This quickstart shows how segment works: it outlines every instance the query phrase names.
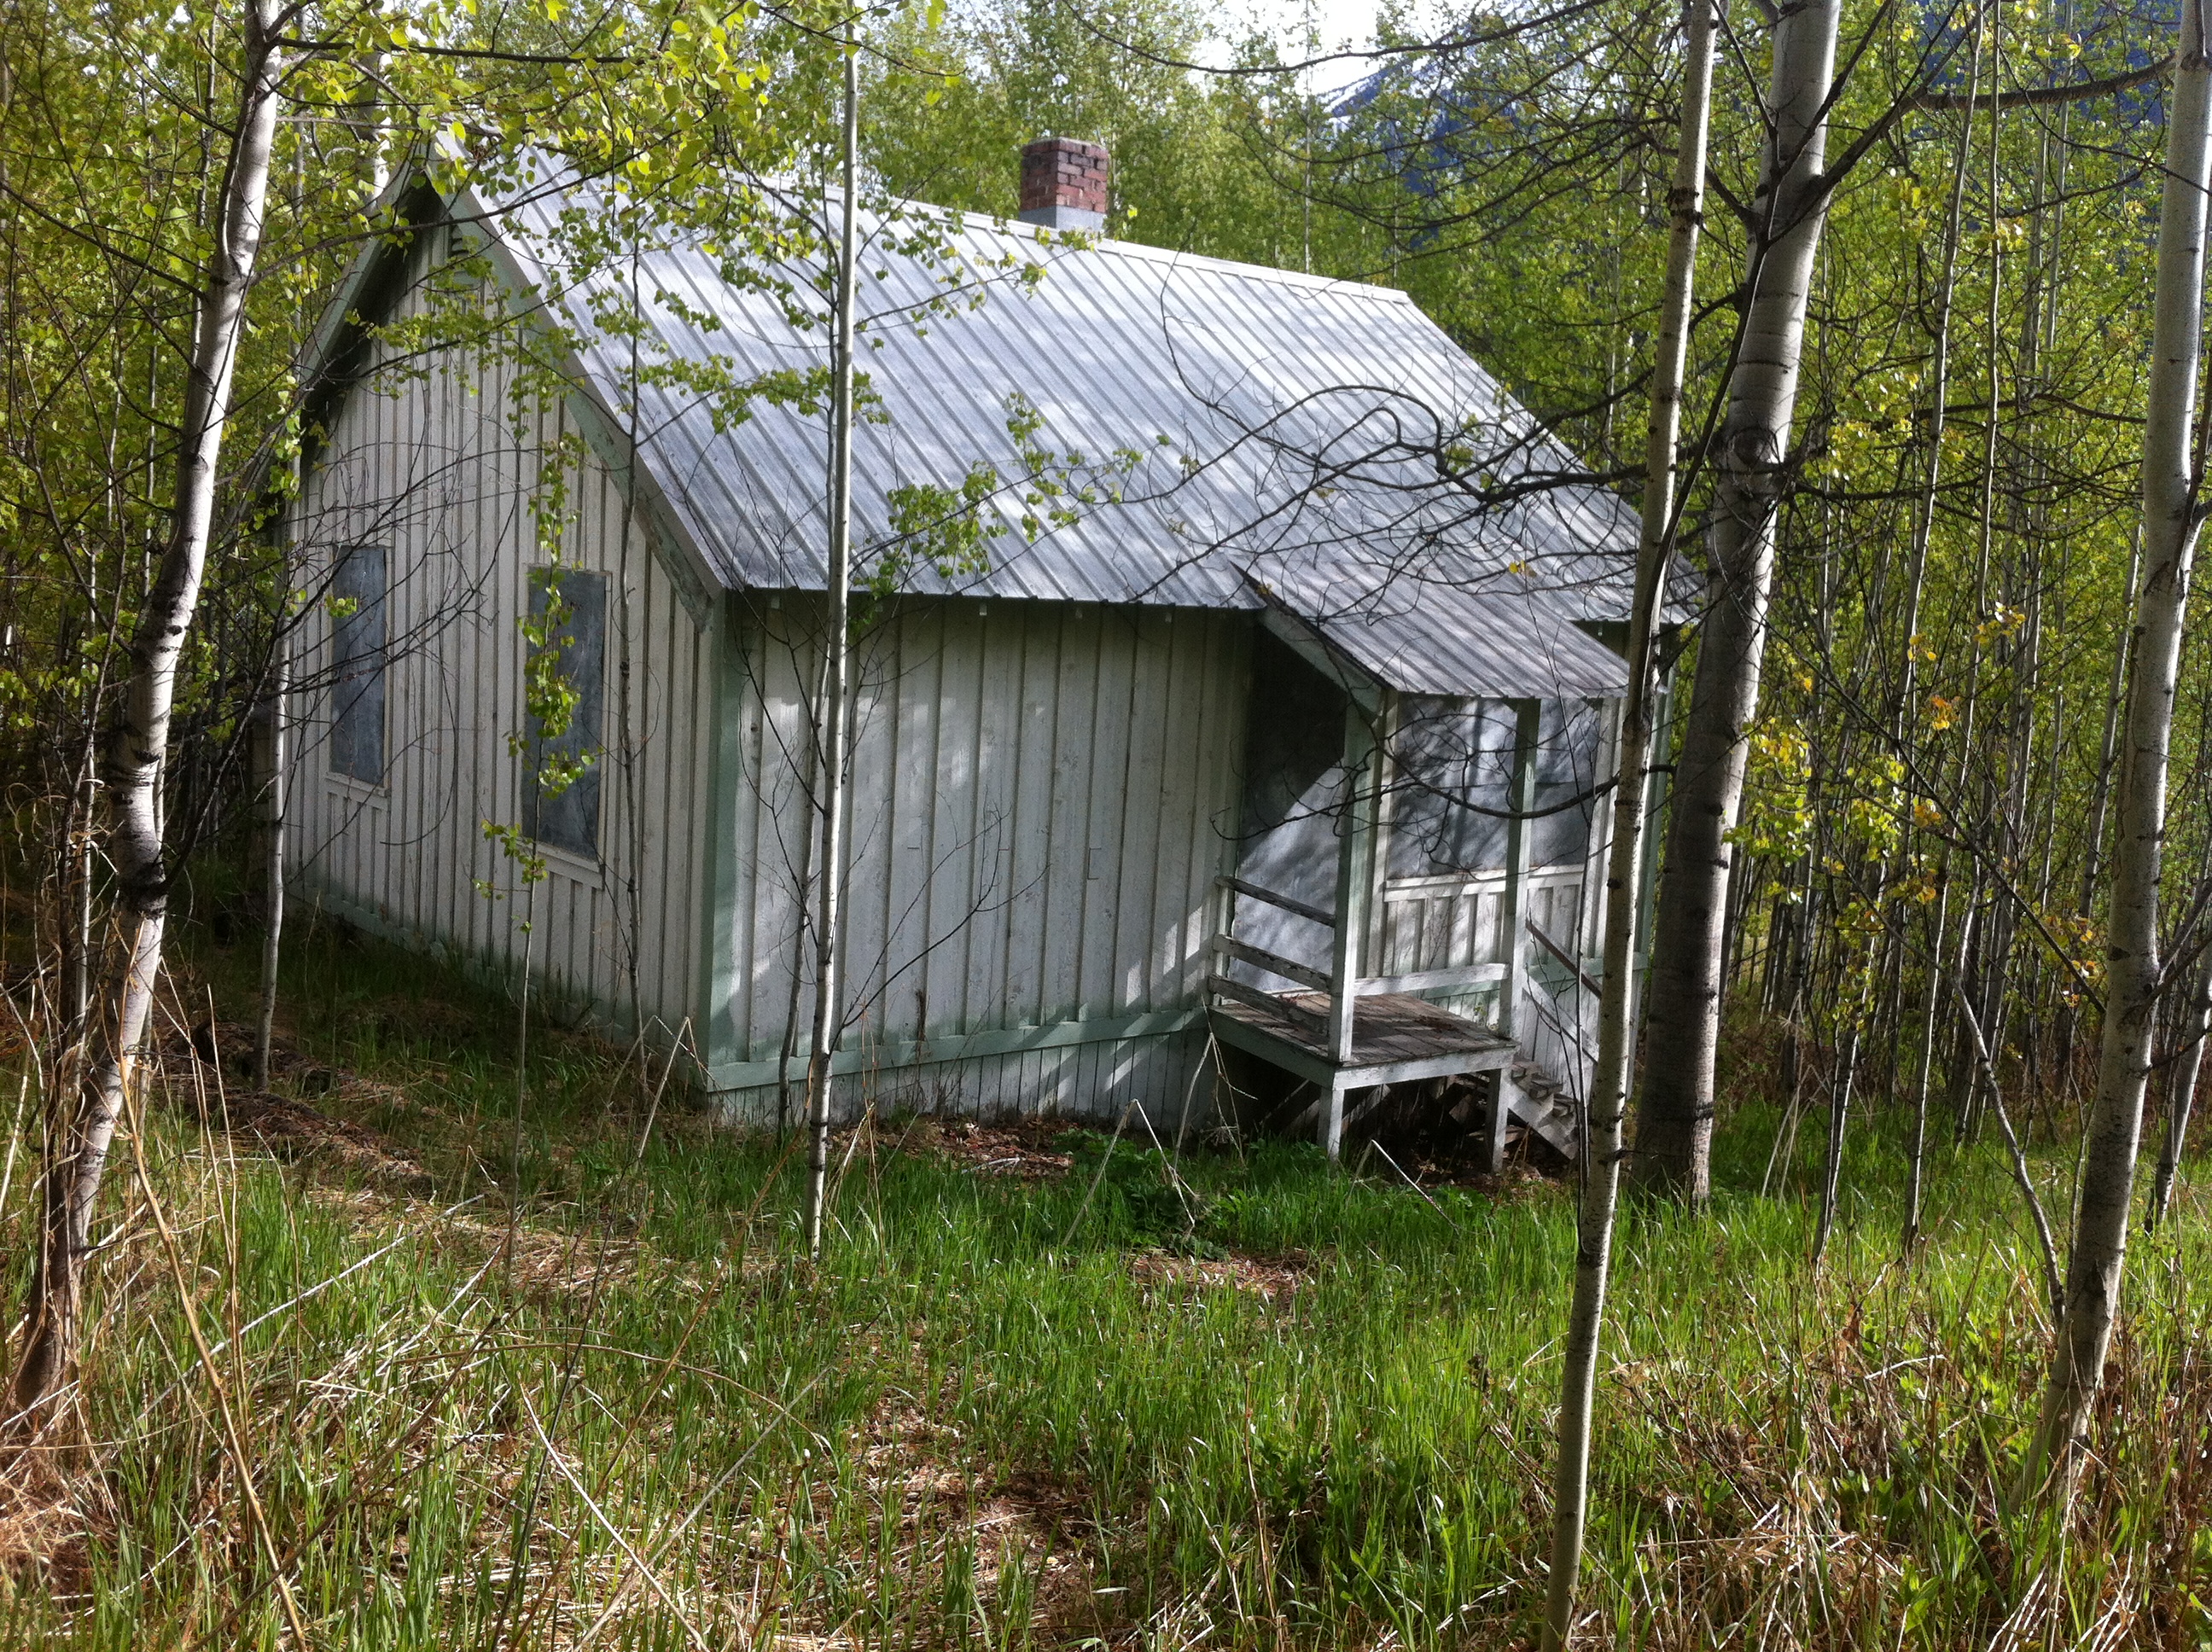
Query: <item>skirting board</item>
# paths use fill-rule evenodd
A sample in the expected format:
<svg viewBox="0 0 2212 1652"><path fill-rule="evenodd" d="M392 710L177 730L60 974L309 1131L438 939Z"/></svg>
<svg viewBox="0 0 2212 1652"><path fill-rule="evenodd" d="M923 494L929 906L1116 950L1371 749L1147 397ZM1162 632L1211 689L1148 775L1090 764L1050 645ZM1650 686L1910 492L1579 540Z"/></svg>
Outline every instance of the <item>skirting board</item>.
<svg viewBox="0 0 2212 1652"><path fill-rule="evenodd" d="M1033 1047L960 1059L867 1069L834 1082L830 1103L833 1122L849 1123L866 1114L910 1114L989 1121L1012 1119L1120 1121L1139 1134L1180 1136L1214 1115L1217 1097L1204 1078L1212 1066L1212 1048L1202 1027L1181 1032ZM710 1098L728 1122L746 1127L788 1127L806 1094L803 1079L781 1093L775 1085L714 1090Z"/></svg>
<svg viewBox="0 0 2212 1652"><path fill-rule="evenodd" d="M1184 1009L981 1031L960 1036L891 1043L868 1042L836 1052L832 1058L833 1076L930 1066L1091 1043L1175 1036L1205 1025L1204 1011L1194 1006ZM708 1069L708 1087L714 1090L752 1089L777 1084L781 1060L770 1060L722 1064ZM804 1082L807 1058L799 1053L788 1063L787 1072L793 1082Z"/></svg>

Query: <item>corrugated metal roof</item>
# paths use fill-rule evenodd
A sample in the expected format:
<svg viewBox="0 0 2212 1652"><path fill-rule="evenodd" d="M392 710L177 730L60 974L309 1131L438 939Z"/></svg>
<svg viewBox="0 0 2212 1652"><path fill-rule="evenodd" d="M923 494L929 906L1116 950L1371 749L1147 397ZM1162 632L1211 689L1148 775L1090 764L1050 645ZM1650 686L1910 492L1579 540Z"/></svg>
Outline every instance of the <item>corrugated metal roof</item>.
<svg viewBox="0 0 2212 1652"><path fill-rule="evenodd" d="M1107 241L1080 249L1042 242L1026 227L952 215L949 259L901 254L866 221L862 370L882 416L860 425L854 451L855 556L864 570L883 556L895 488L920 482L952 487L978 465L1015 483L997 499L987 570L945 576L927 567L906 574L902 588L945 594L1206 607L1254 605L1253 580L1268 586L1384 680L1421 693L1618 694L1619 663L1571 623L1622 615L1638 530L1633 509L1607 489L1571 480L1579 464L1401 292ZM635 373L630 340L592 330L588 302L618 295L570 294L595 392L639 435L640 459L713 573L730 587L819 589L826 577L825 419L760 403L744 422L717 431L708 394L665 372ZM726 283L705 251L683 246L642 250L634 262L647 365L711 366L726 377L818 369L828 362L828 327L794 325L780 298ZM1058 456L1079 454L1121 495L1030 538L1019 525L1024 459L1007 424L1017 398L1043 418L1034 441ZM526 264L541 270L558 197L509 212L501 234ZM791 288L819 309L811 270L799 268ZM1468 476L1486 477L1497 498L1478 498ZM1115 453L1138 456L1117 476Z"/></svg>
<svg viewBox="0 0 2212 1652"><path fill-rule="evenodd" d="M1263 592L1380 684L1408 694L1507 699L1613 698L1625 693L1626 672L1620 657L1582 630L1540 593L1478 593L1403 576L1378 590L1269 587Z"/></svg>

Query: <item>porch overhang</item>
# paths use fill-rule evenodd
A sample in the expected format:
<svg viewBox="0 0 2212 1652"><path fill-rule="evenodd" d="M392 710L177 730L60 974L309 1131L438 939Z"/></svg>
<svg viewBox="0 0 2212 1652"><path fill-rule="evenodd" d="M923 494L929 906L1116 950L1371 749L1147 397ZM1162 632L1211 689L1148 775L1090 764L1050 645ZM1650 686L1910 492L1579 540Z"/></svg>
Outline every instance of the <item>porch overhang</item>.
<svg viewBox="0 0 2212 1652"><path fill-rule="evenodd" d="M1415 580L1408 574L1378 590L1249 581L1263 604L1264 622L1271 632L1371 712L1379 705L1381 690L1449 698L1521 701L1618 699L1626 693L1626 663L1540 591L1468 591L1457 586Z"/></svg>

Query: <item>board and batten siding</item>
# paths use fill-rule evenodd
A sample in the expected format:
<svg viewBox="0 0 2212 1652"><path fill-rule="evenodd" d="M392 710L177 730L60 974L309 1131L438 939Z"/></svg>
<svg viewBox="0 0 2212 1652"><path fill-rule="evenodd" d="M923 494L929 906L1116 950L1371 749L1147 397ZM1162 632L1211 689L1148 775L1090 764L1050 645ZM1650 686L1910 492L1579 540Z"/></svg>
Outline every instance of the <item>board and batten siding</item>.
<svg viewBox="0 0 2212 1652"><path fill-rule="evenodd" d="M858 641L844 960L848 996L837 1107L848 1117L871 1103L996 1114L1115 1114L1135 1101L1156 1119L1182 1117L1205 1043L1200 995L1219 874L1231 868L1240 788L1250 618L1235 612L952 598L902 598ZM743 645L720 809L734 839L726 932L717 950L713 1082L740 1115L773 1118L787 1026L802 1060L811 1011L800 932L804 767L820 604L813 595L743 596Z"/></svg>
<svg viewBox="0 0 2212 1652"><path fill-rule="evenodd" d="M306 603L295 644L296 743L289 866L304 897L374 932L500 973L528 959L532 977L610 1026L629 1028L639 1015L656 1042L672 1043L697 1017L708 877L705 829L723 629L695 592L679 585L601 451L585 444L566 468L558 554L562 566L607 575L598 853L541 847L548 874L532 891L483 825L520 822L525 761L510 741L526 729L522 695L531 568L546 562L542 465L592 416L578 398L538 406L515 428L508 367L449 351L402 374L376 363L339 403L288 522L296 586ZM327 596L337 560L362 544L384 547L388 578L383 775L372 784L336 771L331 748L333 623ZM413 274L442 240L426 234Z"/></svg>

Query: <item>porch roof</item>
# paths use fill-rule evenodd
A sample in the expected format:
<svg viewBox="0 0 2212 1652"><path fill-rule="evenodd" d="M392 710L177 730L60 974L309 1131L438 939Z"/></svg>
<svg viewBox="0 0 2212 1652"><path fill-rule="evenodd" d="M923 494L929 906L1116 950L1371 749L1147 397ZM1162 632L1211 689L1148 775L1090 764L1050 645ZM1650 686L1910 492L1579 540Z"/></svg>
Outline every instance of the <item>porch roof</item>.
<svg viewBox="0 0 2212 1652"><path fill-rule="evenodd" d="M1408 576L1365 591L1298 582L1285 587L1255 586L1274 610L1326 645L1342 679L1347 667L1382 687L1412 695L1507 700L1614 699L1626 693L1626 669L1621 658L1582 629L1541 590L1474 592Z"/></svg>

